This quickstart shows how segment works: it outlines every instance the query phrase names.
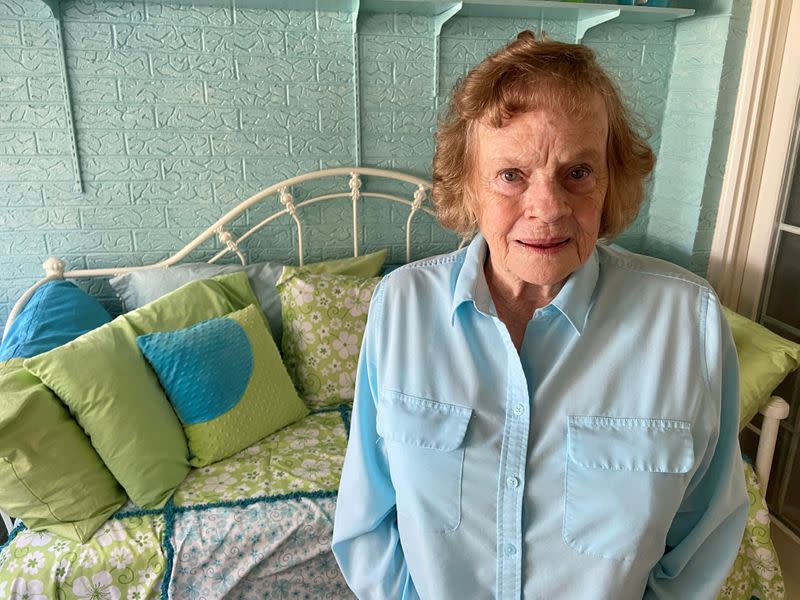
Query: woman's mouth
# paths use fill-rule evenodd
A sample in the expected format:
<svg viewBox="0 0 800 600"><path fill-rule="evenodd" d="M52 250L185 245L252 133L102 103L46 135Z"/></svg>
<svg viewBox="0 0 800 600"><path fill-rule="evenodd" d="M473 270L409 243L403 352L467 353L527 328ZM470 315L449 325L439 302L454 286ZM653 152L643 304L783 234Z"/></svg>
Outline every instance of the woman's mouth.
<svg viewBox="0 0 800 600"><path fill-rule="evenodd" d="M536 253L547 254L555 253L559 251L569 243L570 239L569 237L563 237L561 238L529 239L524 239L516 240L518 244L528 250Z"/></svg>

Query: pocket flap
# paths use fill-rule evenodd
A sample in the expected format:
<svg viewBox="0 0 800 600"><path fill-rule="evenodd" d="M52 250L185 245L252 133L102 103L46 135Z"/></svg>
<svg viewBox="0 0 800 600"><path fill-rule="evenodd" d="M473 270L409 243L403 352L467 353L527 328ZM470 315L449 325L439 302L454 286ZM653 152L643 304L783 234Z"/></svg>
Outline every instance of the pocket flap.
<svg viewBox="0 0 800 600"><path fill-rule="evenodd" d="M463 442L473 409L413 396L394 391L383 391L377 417L377 431L380 436L387 440L438 450L451 451L459 447Z"/></svg>
<svg viewBox="0 0 800 600"><path fill-rule="evenodd" d="M685 473L691 470L694 463L693 441L689 422L665 419L622 418L590 416L569 416L568 427L568 451L570 460L584 468L657 472L666 473Z"/></svg>

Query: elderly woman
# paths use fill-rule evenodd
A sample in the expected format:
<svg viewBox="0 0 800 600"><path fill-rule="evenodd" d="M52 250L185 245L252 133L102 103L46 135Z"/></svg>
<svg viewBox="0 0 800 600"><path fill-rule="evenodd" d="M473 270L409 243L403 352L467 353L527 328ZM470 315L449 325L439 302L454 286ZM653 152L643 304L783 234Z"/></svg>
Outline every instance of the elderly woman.
<svg viewBox="0 0 800 600"><path fill-rule="evenodd" d="M437 136L433 195L442 224L461 233L479 232L464 250L407 265L386 277L374 293L362 350L350 436L337 505L333 549L345 578L359 598L503 599L714 599L736 555L745 523L747 503L737 440L737 364L735 351L715 294L705 281L673 265L596 242L619 234L636 216L654 157L646 142L634 131L616 88L585 46L537 40L528 31L474 68L454 91L449 115Z"/></svg>

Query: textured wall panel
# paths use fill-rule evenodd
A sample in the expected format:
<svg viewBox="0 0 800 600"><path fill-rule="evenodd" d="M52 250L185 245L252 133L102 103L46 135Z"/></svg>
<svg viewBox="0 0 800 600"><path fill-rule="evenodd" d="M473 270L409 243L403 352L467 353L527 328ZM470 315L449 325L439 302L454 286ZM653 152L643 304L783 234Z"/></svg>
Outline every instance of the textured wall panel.
<svg viewBox="0 0 800 600"><path fill-rule="evenodd" d="M59 72L57 52L49 49L9 48L0 48L0 75L47 76L59 76Z"/></svg>
<svg viewBox="0 0 800 600"><path fill-rule="evenodd" d="M533 19L455 17L445 24L441 36L439 73L434 73L434 19L394 13L358 16L360 130L357 126L353 68L354 16L350 13L239 8L236 3L213 6L174 4L157 0L63 0L61 4L67 64L84 192L76 193L54 26L49 9L40 0L0 0L0 256L20 255L12 261L0 261L0 320L17 294L41 274L41 261L51 253L67 257L72 267L134 264L162 259L241 200L284 177L317 168L353 164L358 135L363 164L429 175L436 121L455 82L476 62L526 28L564 41L575 41L576 22ZM676 28L676 24L639 25L608 23L589 31L584 41L594 47L611 72L621 78L621 89L651 129L651 140L666 160L645 210L622 241L638 249L651 233L655 252L696 265L702 264L715 214L714 187L722 178L723 137L729 129L730 97L738 77L735 52L726 44L740 34L743 9L685 21ZM308 208L309 236L322 244L308 260L348 252L351 222L348 201L339 206ZM395 262L403 259L402 234L406 212L364 207L361 213L362 230L369 226L372 246L388 244ZM293 253L296 235L285 220L246 248L251 261ZM446 251L455 247L455 236L436 237L429 216L420 216L416 233ZM84 284L111 301L113 295L105 282ZM257 223L269 210L258 208L246 215L246 222ZM208 242L198 256L209 256L220 243ZM298 199L312 190L297 188ZM269 211L278 207L277 198L271 198Z"/></svg>
<svg viewBox="0 0 800 600"><path fill-rule="evenodd" d="M66 53L65 59L69 71L78 74L86 74L96 76L147 77L151 75L148 53L141 52L89 50L79 50L75 49ZM54 52L50 68L52 74L58 73L57 60Z"/></svg>

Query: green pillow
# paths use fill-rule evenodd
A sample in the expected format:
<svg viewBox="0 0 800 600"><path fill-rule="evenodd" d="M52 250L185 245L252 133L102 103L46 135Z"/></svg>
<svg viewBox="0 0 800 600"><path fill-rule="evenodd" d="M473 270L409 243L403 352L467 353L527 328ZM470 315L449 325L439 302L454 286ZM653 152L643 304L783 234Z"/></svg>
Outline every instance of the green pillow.
<svg viewBox="0 0 800 600"><path fill-rule="evenodd" d="M24 369L22 358L0 363L0 497L0 506L10 514L23 520L28 528L35 530L47 529L75 541L86 542L106 519L126 502L125 494L92 447L88 438L63 405L40 380Z"/></svg>
<svg viewBox="0 0 800 600"><path fill-rule="evenodd" d="M387 249L365 255L313 263L302 266L284 266L278 284L297 274L303 273L343 275L367 278L379 275L387 255Z"/></svg>
<svg viewBox="0 0 800 600"><path fill-rule="evenodd" d="M60 397L87 434L100 457L134 502L142 508L161 508L189 471L187 443L182 428L155 375L138 349L135 337L151 332L179 329L205 319L221 316L257 302L244 271L211 279L194 281L65 345L24 361L24 366L38 377Z"/></svg>
<svg viewBox="0 0 800 600"><path fill-rule="evenodd" d="M308 410L300 399L282 362L276 344L265 326L259 309L253 305L228 315L200 322L188 328L170 332L154 333L136 338L140 349L155 371L183 425L189 447L191 466L201 467L228 457L307 415Z"/></svg>
<svg viewBox="0 0 800 600"><path fill-rule="evenodd" d="M723 312L732 332L738 355L740 376L740 430L769 402L771 393L789 373L800 367L800 345L785 339L759 324L723 307Z"/></svg>
<svg viewBox="0 0 800 600"><path fill-rule="evenodd" d="M310 407L319 408L353 400L356 369L371 296L380 278L364 278L347 276L300 273L279 281L278 288L281 297L283 331L282 348L285 364L301 396Z"/></svg>

